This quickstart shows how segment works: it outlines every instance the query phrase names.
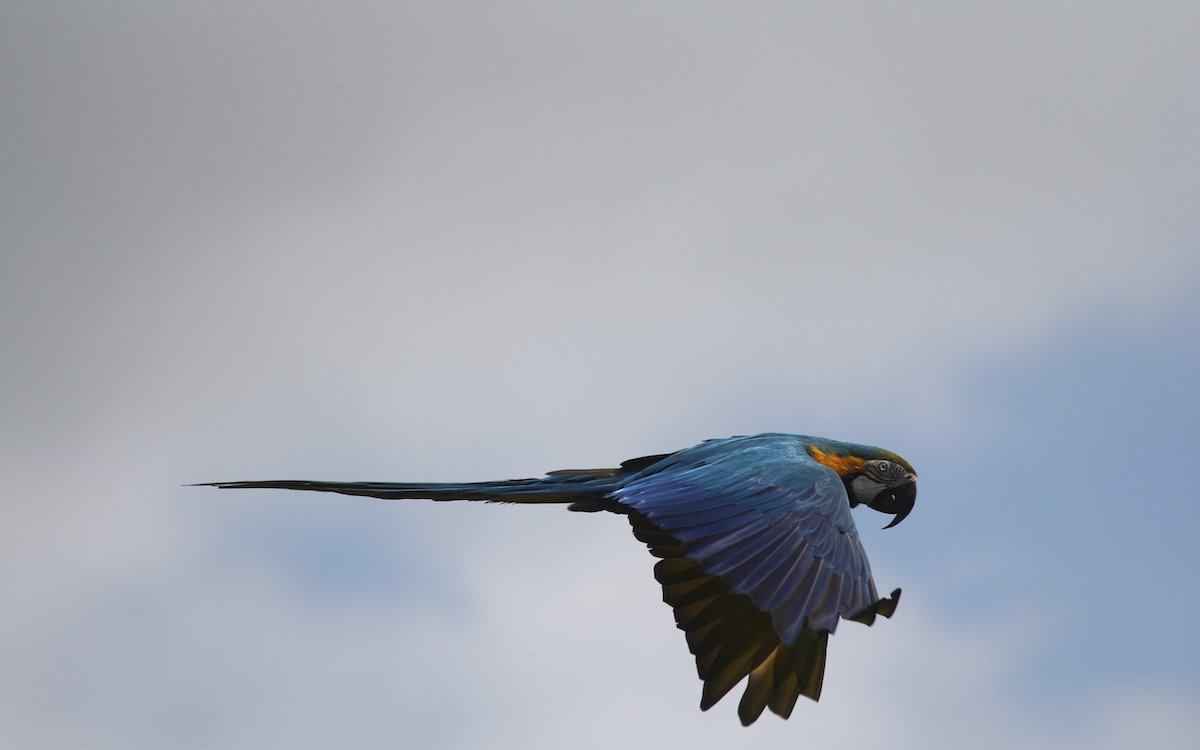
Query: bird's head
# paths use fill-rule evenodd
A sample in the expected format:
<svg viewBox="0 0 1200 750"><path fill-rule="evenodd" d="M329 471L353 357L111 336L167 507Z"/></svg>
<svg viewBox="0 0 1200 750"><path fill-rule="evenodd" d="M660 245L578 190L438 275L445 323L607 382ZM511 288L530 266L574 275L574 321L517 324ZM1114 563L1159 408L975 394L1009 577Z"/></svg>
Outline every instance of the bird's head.
<svg viewBox="0 0 1200 750"><path fill-rule="evenodd" d="M863 504L883 513L895 515L893 520L883 528L889 528L901 522L914 508L916 496L916 472L910 464L898 455L882 449L866 446L839 444L837 448L826 446L831 450L822 450L817 444L810 447L809 452L817 461L837 471L845 484L851 507Z"/></svg>
<svg viewBox="0 0 1200 750"><path fill-rule="evenodd" d="M911 512L915 504L916 494L916 474L899 462L887 459L872 459L866 461L864 470L848 480L848 489L851 505L864 504L880 512L894 515L893 520L883 528L889 528L898 524Z"/></svg>

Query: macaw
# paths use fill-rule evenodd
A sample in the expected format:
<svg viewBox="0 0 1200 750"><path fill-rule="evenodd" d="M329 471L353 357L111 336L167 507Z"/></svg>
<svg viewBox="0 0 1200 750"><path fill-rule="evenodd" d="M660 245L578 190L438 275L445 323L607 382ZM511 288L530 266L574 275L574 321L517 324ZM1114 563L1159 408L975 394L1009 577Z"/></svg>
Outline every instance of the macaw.
<svg viewBox="0 0 1200 750"><path fill-rule="evenodd" d="M817 701L821 692L828 639L842 618L872 625L877 615L891 617L899 601L900 589L880 598L850 510L860 504L895 517L885 528L896 525L912 511L916 496L916 472L904 458L881 448L801 435L769 433L709 440L678 452L630 459L616 468L551 471L541 478L465 483L328 482L295 480L218 482L201 486L309 490L381 498L565 504L572 511L619 513L627 518L635 536L659 559L653 572L694 657L703 688L700 709L707 710L745 678L749 678L738 708L741 723L749 726L768 708L786 720L801 695Z"/></svg>

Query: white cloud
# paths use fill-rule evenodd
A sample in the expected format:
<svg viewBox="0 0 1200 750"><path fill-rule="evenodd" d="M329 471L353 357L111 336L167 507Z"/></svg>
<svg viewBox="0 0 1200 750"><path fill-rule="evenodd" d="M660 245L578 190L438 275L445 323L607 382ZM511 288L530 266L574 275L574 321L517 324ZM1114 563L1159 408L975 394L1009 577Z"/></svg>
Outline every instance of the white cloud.
<svg viewBox="0 0 1200 750"><path fill-rule="evenodd" d="M97 591L33 638L4 640L6 722L0 724L5 745L173 746L316 746L349 742L361 747L392 746L399 741L439 747L474 747L495 740L532 747L611 747L614 742L640 745L670 741L702 747L777 746L779 742L889 744L899 747L1124 747L1139 736L1182 748L1200 732L1186 688L1167 683L1080 687L1076 693L1045 700L1022 687L1028 660L1047 644L1045 630L1027 616L976 622L929 609L919 596L906 599L896 617L868 629L848 623L832 641L825 696L819 704L803 702L787 724L767 716L751 730L741 729L734 713L736 694L705 715L697 710L699 687L683 642L649 574L650 559L625 533L620 519L539 514L535 509L477 508L494 535L466 537L478 547L463 561L456 521L431 525L448 552L428 560L431 568L453 563L453 575L468 588L468 610L398 597L331 602L302 594L276 570L224 563L211 552Z"/></svg>

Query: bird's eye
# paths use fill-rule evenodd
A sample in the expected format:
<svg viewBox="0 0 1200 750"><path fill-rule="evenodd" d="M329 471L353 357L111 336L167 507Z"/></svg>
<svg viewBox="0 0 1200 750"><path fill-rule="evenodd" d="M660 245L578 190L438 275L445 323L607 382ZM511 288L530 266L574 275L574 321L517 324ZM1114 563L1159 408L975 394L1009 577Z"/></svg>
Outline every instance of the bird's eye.
<svg viewBox="0 0 1200 750"><path fill-rule="evenodd" d="M888 460L881 459L872 461L870 465L872 473L881 479L889 481L899 477L903 472L899 465Z"/></svg>

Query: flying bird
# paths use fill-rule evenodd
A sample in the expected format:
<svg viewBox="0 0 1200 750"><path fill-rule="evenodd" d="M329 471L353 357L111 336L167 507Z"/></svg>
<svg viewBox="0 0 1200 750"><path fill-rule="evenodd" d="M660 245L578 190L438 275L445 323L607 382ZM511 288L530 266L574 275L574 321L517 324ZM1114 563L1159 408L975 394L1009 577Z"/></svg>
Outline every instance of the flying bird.
<svg viewBox="0 0 1200 750"><path fill-rule="evenodd" d="M850 510L860 504L895 517L885 528L896 525L912 511L916 496L916 472L902 457L881 448L801 435L769 433L710 440L678 452L628 459L617 468L551 471L541 478L465 483L328 482L297 480L218 482L199 486L308 490L391 499L565 504L572 511L618 513L627 518L636 537L659 559L653 571L693 654L703 687L700 708L707 711L743 679L749 678L737 712L743 725L751 725L767 708L786 720L801 695L817 701L822 687L828 639L843 618L871 625L877 616L891 617L900 598L900 588L880 598Z"/></svg>

